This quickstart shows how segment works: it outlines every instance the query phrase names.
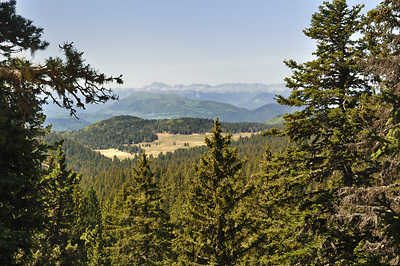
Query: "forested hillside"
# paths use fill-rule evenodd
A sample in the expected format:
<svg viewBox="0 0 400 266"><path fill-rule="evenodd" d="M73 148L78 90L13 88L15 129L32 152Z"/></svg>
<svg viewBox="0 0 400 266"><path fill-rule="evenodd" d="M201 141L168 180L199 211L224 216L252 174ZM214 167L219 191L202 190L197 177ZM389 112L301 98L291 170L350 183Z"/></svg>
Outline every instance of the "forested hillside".
<svg viewBox="0 0 400 266"><path fill-rule="evenodd" d="M104 109L98 112L102 114L123 115L132 115L149 119L164 119L169 118L192 117L206 118L211 119L219 116L222 122L241 122L245 121L254 122L262 122L277 115L285 113L292 109L274 103L266 104L263 108L250 111L244 108L239 108L232 105L214 101L204 101L188 99L182 96L170 94L154 94L147 92L139 92L131 96L126 97Z"/></svg>
<svg viewBox="0 0 400 266"><path fill-rule="evenodd" d="M82 174L81 186L84 190L88 190L93 185L101 202L111 200L119 187L120 189L131 173L131 168L137 165L138 156L132 159L118 160L113 160L105 157L88 147L74 140L64 137L57 133L46 134L45 141L51 144L64 139L63 146L65 153L67 166L77 172ZM206 151L206 147L203 146L186 149L182 149L157 156L157 158L150 157L155 174L161 178L168 179L175 175L180 176L185 183L189 177L188 172L193 163L197 162L202 154ZM252 174L257 171L263 155L266 142L276 152L285 150L288 144L285 138L277 137L272 137L266 138L257 134L250 137L240 138L232 143L232 146L238 149L239 157L246 160L243 173L244 180L249 180ZM174 187L176 184L170 180L164 180L166 187ZM184 189L178 193L180 194L185 191ZM94 134L94 138L99 138ZM166 172L171 174L161 174Z"/></svg>
<svg viewBox="0 0 400 266"><path fill-rule="evenodd" d="M0 65L0 265L355 265L400 265L400 157L400 70L399 66L400 42L400 2L387 0L363 15L361 5L349 6L345 0L333 0L322 3L304 34L316 42L313 60L306 62L284 61L293 74L285 79L290 95L277 97L278 104L297 111L283 115L283 126L267 128L255 123L229 124L214 120L187 118L168 120L145 120L130 116L113 117L80 130L56 134L43 127L44 118L42 107L46 100L52 100L73 114L87 104L105 102L117 97L105 86L111 82L122 83L121 77L108 77L86 64L82 54L70 42L63 45L64 58L49 58L41 66L14 55L19 51L45 49L49 44L41 39L43 29L17 14L15 1L0 2L0 54L6 58ZM96 147L110 147L155 139L158 132L190 134L210 132L204 139L205 146L182 149L162 154L155 158L143 152L131 160L107 159L92 149ZM265 132L233 141L232 134L223 132L264 130Z"/></svg>
<svg viewBox="0 0 400 266"><path fill-rule="evenodd" d="M127 148L127 145L136 144L142 142L152 142L157 139L157 133L182 134L204 134L210 131L213 126L213 120L201 118L186 118L158 120L147 120L131 116L116 116L96 123L77 131L60 132L61 135L75 140L94 149L104 149L113 148L123 150ZM223 123L224 131L233 133L246 132L262 132L272 127L262 123L246 122L244 123Z"/></svg>
<svg viewBox="0 0 400 266"><path fill-rule="evenodd" d="M240 108L233 105L215 101L191 100L179 95L169 94L158 94L147 92L138 92L130 96L126 97L95 112L79 112L80 120L68 117L67 113L61 114L57 112L53 111L54 107L47 107L47 116L46 125L53 123L53 129L57 131L75 129L80 129L85 126L85 123L93 123L114 116L123 116L127 115L139 117L145 119L170 119L187 117L213 119L218 116L224 122L263 122L273 117L296 110L293 108L287 107L274 103L268 103L259 108L252 108L256 110L249 110L244 108Z"/></svg>

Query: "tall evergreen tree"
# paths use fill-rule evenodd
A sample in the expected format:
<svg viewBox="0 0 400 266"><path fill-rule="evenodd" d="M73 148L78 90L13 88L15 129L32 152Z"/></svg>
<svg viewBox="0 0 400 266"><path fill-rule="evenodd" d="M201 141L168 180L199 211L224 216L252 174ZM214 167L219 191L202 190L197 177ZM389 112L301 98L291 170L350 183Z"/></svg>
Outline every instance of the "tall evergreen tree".
<svg viewBox="0 0 400 266"><path fill-rule="evenodd" d="M179 252L179 261L181 265L235 265L253 245L253 229L250 217L245 208L245 201L251 191L251 187L244 186L240 178L240 171L243 163L237 158L237 151L229 148L231 141L231 135L222 136L221 126L217 117L211 138L205 138L205 142L210 151L201 157L200 164L195 165L196 175L190 181L185 203L183 207L182 220L183 232L176 242Z"/></svg>
<svg viewBox="0 0 400 266"><path fill-rule="evenodd" d="M46 214L47 218L45 231L38 236L37 242L38 247L35 253L35 260L33 264L38 265L48 264L49 265L71 265L76 264L77 259L77 247L79 238L75 229L75 223L77 216L77 200L75 196L76 192L79 188L80 177L76 173L66 169L65 156L60 144L57 149L57 153L49 158L49 174L43 180L44 194L43 192Z"/></svg>
<svg viewBox="0 0 400 266"><path fill-rule="evenodd" d="M0 211L0 265L11 265L24 262L29 255L32 243L32 237L36 230L40 229L43 222L43 206L40 199L42 169L46 148L38 139L43 133L41 126L44 119L41 108L45 101L40 95L46 95L61 106L70 110L73 115L76 107L84 107L86 103L103 102L116 97L107 89L103 87L106 83L114 81L122 82L121 78L109 78L85 64L81 54L70 43L62 46L66 59L56 58L50 58L43 64L37 67L25 59L13 57L14 53L26 50L35 51L45 49L49 43L41 40L42 28L35 27L31 21L16 14L16 0L0 2L0 53L4 58L0 63Z"/></svg>
<svg viewBox="0 0 400 266"><path fill-rule="evenodd" d="M92 186L83 197L78 194L76 202L78 202L77 211L78 212L75 223L76 230L79 237L79 262L83 265L88 265L92 266L97 265L106 265L107 262L103 236L104 231L103 226L101 208L95 191Z"/></svg>
<svg viewBox="0 0 400 266"><path fill-rule="evenodd" d="M11 265L24 258L15 259L18 253L24 257L28 256L32 237L36 230L42 228L44 214L42 205L40 199L40 195L41 163L45 157L41 152L46 148L40 142L37 137L45 133L40 128L40 124L44 121L43 116L39 113L26 118L17 103L7 100L12 99L16 96L5 83L4 80L0 80L0 265ZM35 96L33 92L27 92L25 96L32 97L32 102ZM26 126L21 126L22 121L26 122ZM37 108L31 108L32 112L36 112Z"/></svg>
<svg viewBox="0 0 400 266"><path fill-rule="evenodd" d="M375 122L372 129L372 139L374 143L373 151L376 158L380 157L385 162L381 174L382 183L390 182L399 172L398 153L400 149L399 140L400 124L400 115L398 111L400 107L400 81L399 77L400 69L399 67L400 51L398 44L400 40L399 28L400 1L384 1L377 7L368 13L368 24L365 30L365 38L370 51L366 65L367 69L374 75L374 80L379 93L375 103L376 107L376 113Z"/></svg>
<svg viewBox="0 0 400 266"><path fill-rule="evenodd" d="M369 11L367 17L368 23L365 29L365 38L369 49L368 60L365 65L372 74L379 93L375 100L376 113L375 122L371 127L368 144L371 152L376 161L380 163L380 167L377 171L379 175L380 195L377 196L377 203L375 207L379 206L377 213L381 219L380 223L385 237L383 241L385 248L380 257L379 261L399 261L400 243L400 238L398 232L400 221L399 217L400 209L399 201L400 197L400 190L398 187L400 168L399 158L400 144L400 69L399 65L400 59L400 48L399 46L400 36L399 32L400 28L400 1L396 0L384 0L376 8ZM371 250L370 254L375 254Z"/></svg>
<svg viewBox="0 0 400 266"><path fill-rule="evenodd" d="M323 264L348 263L356 259L354 254L366 232L361 232L356 223L344 222L347 218L338 199L342 188L373 184L373 174L376 168L369 156L359 148L360 137L373 121L373 113L368 102L373 93L361 63L365 56L365 45L358 36L361 32L364 22L360 14L362 6L348 7L346 0L334 0L330 2L324 2L312 16L310 28L304 30L305 35L316 41L315 60L300 64L292 60L284 62L293 72L291 77L285 79L288 88L293 90L288 98L278 96L278 102L285 105L299 107L298 111L284 116L285 126L281 132L272 130L266 133L285 136L296 145L269 162L270 172L264 172L266 205L272 207L271 219L280 225L279 231L288 238L281 244L298 243L296 248L291 251L278 244L277 249L283 251L283 255L278 260L304 264ZM284 225L284 218L290 223ZM282 209L287 209L287 213L282 213Z"/></svg>
<svg viewBox="0 0 400 266"><path fill-rule="evenodd" d="M249 265L311 265L317 255L317 251L322 243L320 235L309 232L317 229L316 228L320 225L318 220L311 219L318 211L318 207L312 206L305 207L304 200L309 200L311 196L305 193L310 192L310 188L304 187L304 177L306 177L308 170L306 164L301 163L305 154L297 150L273 154L270 147L267 145L265 151L264 160L261 164L261 171L253 176L256 186L256 192L252 200L252 214L258 225L258 234L260 238L260 242L247 259Z"/></svg>
<svg viewBox="0 0 400 266"><path fill-rule="evenodd" d="M44 119L39 107L42 102L36 98L37 92L30 86L26 86L25 97L30 99L33 104L29 109L23 110L16 100L18 95L6 78L0 77L0 265L11 265L17 263L16 253L28 255L32 236L35 230L41 227L43 215L38 192L40 188L40 163L45 158L39 151L44 148L36 138L43 133L40 126ZM10 56L13 52L32 48L32 50L43 49L48 45L39 39L43 29L34 26L31 21L15 14L15 1L0 2L0 55ZM30 112L31 116L27 117L24 112ZM0 61L0 67L5 63Z"/></svg>
<svg viewBox="0 0 400 266"><path fill-rule="evenodd" d="M287 87L293 90L290 96L286 98L279 96L278 100L279 104L300 107L299 111L284 116L285 127L281 134L286 136L292 141L301 145L301 150L308 152L309 168L314 171L314 177L321 179L331 176L334 171L339 172L341 183L346 186L367 182L369 172L355 170L358 164L364 164L365 156L357 151L354 144L358 142L359 133L367 127L373 117L365 102L372 93L370 82L365 76L360 62L365 56L365 46L357 35L361 33L363 22L360 13L362 6L357 6L349 8L345 0L335 0L331 3L325 2L319 7L319 11L312 15L310 28L304 30L305 35L316 41L317 47L314 53L317 59L305 63L299 64L293 60L285 61L286 65L293 71L292 77L285 79Z"/></svg>
<svg viewBox="0 0 400 266"><path fill-rule="evenodd" d="M170 248L172 237L172 230L169 220L169 216L162 208L162 200L161 193L158 182L155 178L150 166L150 161L144 151L138 162L138 167L133 169L134 172L131 180L122 189L116 197L106 220L107 232L110 238L111 245L109 249L111 263L114 265L168 265L170 257Z"/></svg>

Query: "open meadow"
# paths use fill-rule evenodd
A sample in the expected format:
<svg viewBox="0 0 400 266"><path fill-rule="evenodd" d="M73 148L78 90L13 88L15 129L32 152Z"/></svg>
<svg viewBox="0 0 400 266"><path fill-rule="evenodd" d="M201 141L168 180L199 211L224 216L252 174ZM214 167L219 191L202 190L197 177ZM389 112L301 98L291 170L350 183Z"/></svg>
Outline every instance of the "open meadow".
<svg viewBox="0 0 400 266"><path fill-rule="evenodd" d="M210 136L212 133L202 134L191 134L187 135L179 134L157 133L158 140L151 142L145 142L137 144L131 144L135 146L139 146L146 151L147 154L152 155L156 157L161 153L172 152L178 149L183 148L187 148L205 145L204 141L206 136ZM94 150L99 152L103 155L110 158L116 157L121 160L128 158L132 158L136 155L115 149L109 148L111 149L100 149ZM233 135L233 140L237 140L241 137L250 137L250 136L259 133L237 133Z"/></svg>

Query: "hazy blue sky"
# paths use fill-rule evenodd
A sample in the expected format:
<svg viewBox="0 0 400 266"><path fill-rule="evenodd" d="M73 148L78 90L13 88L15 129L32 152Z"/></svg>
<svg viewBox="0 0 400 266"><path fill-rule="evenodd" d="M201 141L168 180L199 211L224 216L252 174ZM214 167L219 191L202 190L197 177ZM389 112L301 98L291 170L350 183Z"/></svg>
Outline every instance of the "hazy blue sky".
<svg viewBox="0 0 400 266"><path fill-rule="evenodd" d="M204 83L214 85L233 82L248 83L283 83L283 78L291 74L282 61L286 59L292 59L302 62L310 60L315 47L314 42L306 37L301 31L309 25L312 14L317 11L322 1L310 0L147 0L17 0L17 12L27 18L33 20L35 25L44 27L44 39L50 42L51 46L44 52L38 52L33 60L40 61L45 57L59 55L58 45L67 41L73 42L78 49L85 52L84 57L96 68L109 75L123 74L124 83L123 87L140 87L155 82L162 82L173 85L180 84ZM349 6L361 3L366 4L365 11L376 6L381 1L375 0L348 0Z"/></svg>

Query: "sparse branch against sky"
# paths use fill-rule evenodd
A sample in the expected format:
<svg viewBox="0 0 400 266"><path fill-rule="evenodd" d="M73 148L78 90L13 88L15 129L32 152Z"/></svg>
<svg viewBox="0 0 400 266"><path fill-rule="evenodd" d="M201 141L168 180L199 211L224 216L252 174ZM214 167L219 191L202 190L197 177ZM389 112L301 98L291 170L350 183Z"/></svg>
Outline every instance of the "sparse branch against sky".
<svg viewBox="0 0 400 266"><path fill-rule="evenodd" d="M50 48L35 55L34 61L40 61L44 58L58 53L58 45L67 42L73 42L77 49L85 52L84 56L90 64L109 75L123 74L124 87L141 87L156 81L173 85L178 84L204 83L213 85L232 82L249 83L283 83L284 77L289 76L290 72L283 63L283 60L292 59L302 62L312 59L315 44L302 33L303 29L309 26L311 16L323 2L318 0L283 0L279 1L265 0L119 0L112 1L98 0L71 0L67 1L55 0L17 0L17 12L23 16L34 21L34 25L44 27L44 39L50 42ZM363 3L366 11L376 6L381 1L375 0L352 0L347 3L353 5Z"/></svg>

